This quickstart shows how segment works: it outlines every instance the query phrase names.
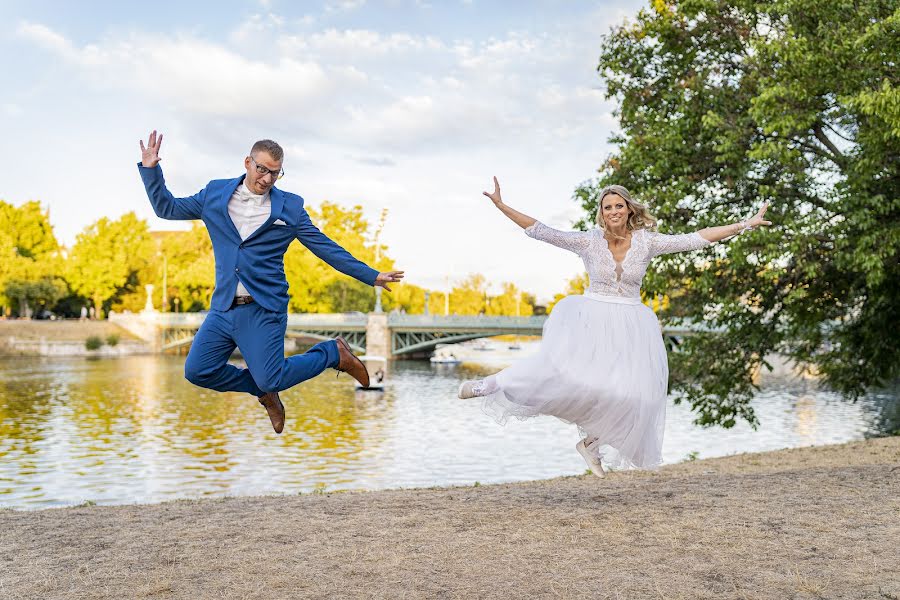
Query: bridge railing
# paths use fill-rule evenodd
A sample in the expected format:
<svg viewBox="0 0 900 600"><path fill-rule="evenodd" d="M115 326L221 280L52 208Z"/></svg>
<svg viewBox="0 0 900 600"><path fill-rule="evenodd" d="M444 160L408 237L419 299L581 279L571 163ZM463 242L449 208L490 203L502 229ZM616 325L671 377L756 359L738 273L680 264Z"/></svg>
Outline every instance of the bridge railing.
<svg viewBox="0 0 900 600"><path fill-rule="evenodd" d="M342 313L336 314L314 313L305 313L301 314L288 314L288 326L293 327L309 327L313 328L339 326L344 327L357 327L365 330L368 320L367 314L359 313Z"/></svg>
<svg viewBox="0 0 900 600"><path fill-rule="evenodd" d="M390 314L388 318L388 327L392 329L519 329L533 330L542 328L547 316L527 317L506 317L502 316L464 315L410 315Z"/></svg>

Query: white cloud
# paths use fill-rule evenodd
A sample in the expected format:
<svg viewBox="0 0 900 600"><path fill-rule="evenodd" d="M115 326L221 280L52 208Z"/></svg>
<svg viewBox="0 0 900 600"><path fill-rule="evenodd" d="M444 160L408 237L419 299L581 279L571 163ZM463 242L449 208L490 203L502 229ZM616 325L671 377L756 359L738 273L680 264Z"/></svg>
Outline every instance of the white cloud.
<svg viewBox="0 0 900 600"><path fill-rule="evenodd" d="M365 0L331 0L326 3L325 8L326 12L350 12L362 7L365 3Z"/></svg>
<svg viewBox="0 0 900 600"><path fill-rule="evenodd" d="M3 114L8 117L17 117L23 114L24 112L23 108L19 105L14 103L5 103L0 106L0 110L2 110Z"/></svg>
<svg viewBox="0 0 900 600"><path fill-rule="evenodd" d="M408 268L412 282L435 286L450 272L461 276L477 270L498 281L513 281L547 298L579 270L578 262L526 239L517 228L493 212L480 195L494 173L500 176L515 207L562 228L581 215L570 199L574 186L591 175L605 156L605 139L615 123L601 92L593 87L599 15L561 35L517 31L499 34L489 40L440 38L415 32L332 27L315 30L313 17L293 21L275 15L266 9L236 24L223 43L181 31L151 38L139 31L122 32L81 46L43 24L20 23L18 36L64 60L68 71L100 101L110 91L130 106L129 118L166 126L165 170L171 188L190 194L209 179L234 174L250 140L273 136L285 145L288 176L281 184L304 195L313 206L325 199L364 206L373 221L384 206L392 210L384 235L400 267ZM150 216L138 182L121 208ZM264 34L270 41L268 54L260 55L257 39ZM335 4L333 10L354 10L362 3ZM127 130L136 124L123 121L112 129ZM76 182L75 187L91 188L90 182ZM98 148L111 145L98 139Z"/></svg>

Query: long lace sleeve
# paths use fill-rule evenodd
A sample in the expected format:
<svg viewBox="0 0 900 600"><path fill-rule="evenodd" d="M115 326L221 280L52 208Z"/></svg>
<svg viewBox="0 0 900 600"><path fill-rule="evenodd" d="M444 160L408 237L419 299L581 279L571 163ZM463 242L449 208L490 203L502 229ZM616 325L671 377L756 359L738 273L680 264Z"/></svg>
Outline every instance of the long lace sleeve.
<svg viewBox="0 0 900 600"><path fill-rule="evenodd" d="M551 228L536 220L536 222L524 230L527 235L533 238L573 252L581 256L585 254L588 250L592 236L591 232L579 231L562 231Z"/></svg>
<svg viewBox="0 0 900 600"><path fill-rule="evenodd" d="M662 234L655 232L648 232L648 240L651 258L664 254L674 253L700 249L711 243L696 232L685 234L670 235Z"/></svg>

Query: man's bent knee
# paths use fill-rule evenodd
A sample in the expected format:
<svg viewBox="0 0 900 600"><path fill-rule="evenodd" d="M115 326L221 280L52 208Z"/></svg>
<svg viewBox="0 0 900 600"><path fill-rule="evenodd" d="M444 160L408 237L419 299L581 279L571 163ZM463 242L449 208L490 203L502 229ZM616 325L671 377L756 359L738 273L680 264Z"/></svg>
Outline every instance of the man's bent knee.
<svg viewBox="0 0 900 600"><path fill-rule="evenodd" d="M251 374L257 386L262 391L266 393L282 391L281 385L282 373L279 369L279 372L267 373L258 378L251 370Z"/></svg>
<svg viewBox="0 0 900 600"><path fill-rule="evenodd" d="M208 388L215 375L214 371L201 369L190 362L186 362L185 365L184 376L189 382L200 387Z"/></svg>

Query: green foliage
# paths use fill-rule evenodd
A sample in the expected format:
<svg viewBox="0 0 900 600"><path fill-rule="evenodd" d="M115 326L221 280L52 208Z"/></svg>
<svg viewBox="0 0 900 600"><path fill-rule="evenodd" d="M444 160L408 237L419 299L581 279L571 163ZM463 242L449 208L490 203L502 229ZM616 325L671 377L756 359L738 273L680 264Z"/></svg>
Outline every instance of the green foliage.
<svg viewBox="0 0 900 600"><path fill-rule="evenodd" d="M103 346L103 340L98 336L89 336L85 342L85 348L90 351L96 350Z"/></svg>
<svg viewBox="0 0 900 600"><path fill-rule="evenodd" d="M61 261L58 244L50 225L48 212L42 210L39 203L34 201L27 202L16 208L0 199L0 305L15 309L22 315L27 307L35 307L42 299L49 303L58 300L57 292L60 285L65 289L65 283L60 281L57 276L61 270Z"/></svg>
<svg viewBox="0 0 900 600"><path fill-rule="evenodd" d="M155 261L159 270L154 274L160 290L162 285L164 265L167 272L167 296L171 304L165 309L170 311L175 309L174 299L178 298L179 312L187 312L208 309L215 286L215 265L212 244L205 226L201 223L194 222L190 231L168 232L158 232L159 248L165 259Z"/></svg>
<svg viewBox="0 0 900 600"><path fill-rule="evenodd" d="M17 304L20 316L24 316L25 307L36 309L40 307L51 307L66 295L68 290L66 284L61 278L45 275L39 279L32 281L25 281L17 279L8 279L3 287L3 294L14 303Z"/></svg>
<svg viewBox="0 0 900 600"><path fill-rule="evenodd" d="M486 278L480 274L472 274L451 289L450 296L450 309L452 314L463 315L473 315L484 314L488 308L489 299Z"/></svg>
<svg viewBox="0 0 900 600"><path fill-rule="evenodd" d="M285 254L285 272L290 288L290 298L289 310L297 312L330 312L371 311L375 301L374 292L371 287L336 271L305 248L298 242L294 242ZM323 202L319 210L307 206L312 221L332 239L358 259L381 271L393 269L393 262L382 255L377 265L375 259L375 245L370 238L368 222L364 219L361 205L346 209L334 203Z"/></svg>
<svg viewBox="0 0 900 600"><path fill-rule="evenodd" d="M130 212L116 221L104 217L82 231L64 262L47 217L35 201L16 208L0 200L0 304L7 306L51 306L55 304L71 316L78 316L85 299L91 300L99 316L110 309L140 311L146 304L145 284L154 284L154 305L160 308L164 284L168 303L162 310L186 312L208 309L215 284L214 254L208 232L201 223L193 223L191 230L150 232L147 223ZM334 270L298 243L294 243L285 256L285 272L291 295L289 310L297 312L328 312L371 311L376 298L373 288ZM387 256L385 246L376 249L375 237L359 205L348 209L326 201L319 209L308 209L314 222L329 236L354 256L381 271L394 270L394 261ZM454 314L498 314L526 316L533 313L534 297L505 282L501 295L490 296L485 276L473 275L452 290L449 307ZM392 291L381 296L385 311L396 309L412 314L424 313L426 289L410 283L392 285ZM444 314L445 292L430 292L429 309L432 314Z"/></svg>
<svg viewBox="0 0 900 600"><path fill-rule="evenodd" d="M114 347L118 344L120 339L119 335L115 334L111 334L106 337L106 344L110 346L110 347Z"/></svg>
<svg viewBox="0 0 900 600"><path fill-rule="evenodd" d="M581 185L574 197L586 211L581 227L591 225L597 206L597 191L607 184L618 182L652 205L663 232L674 233L737 221L750 215L765 199L772 203L768 214L776 227L743 235L700 254L670 255L660 259L646 279L645 292L670 294L679 314L725 331L691 338L672 360L672 389L694 406L700 424L732 426L739 418L755 423L752 408L753 376L769 353L780 353L799 363L815 365L826 383L851 399L900 375L900 337L894 333L900 314L900 159L900 73L895 65L900 52L900 8L892 1L807 0L683 0L672 2L658 1L604 38L599 69L607 84L607 95L619 102L620 133L610 139L618 147L601 168L599 178Z"/></svg>
<svg viewBox="0 0 900 600"><path fill-rule="evenodd" d="M117 296L138 290L141 284L140 272L145 272L154 259L155 249L146 222L137 218L134 213L127 213L115 222L103 217L78 235L67 262L69 283L75 292L92 299L99 316L105 303L108 307Z"/></svg>
<svg viewBox="0 0 900 600"><path fill-rule="evenodd" d="M585 290L587 290L589 283L589 278L586 272L571 279L567 282L567 287L565 293L556 294L551 302L549 302L546 308L547 314L551 313L554 305L564 298L571 295L578 295L583 294Z"/></svg>

